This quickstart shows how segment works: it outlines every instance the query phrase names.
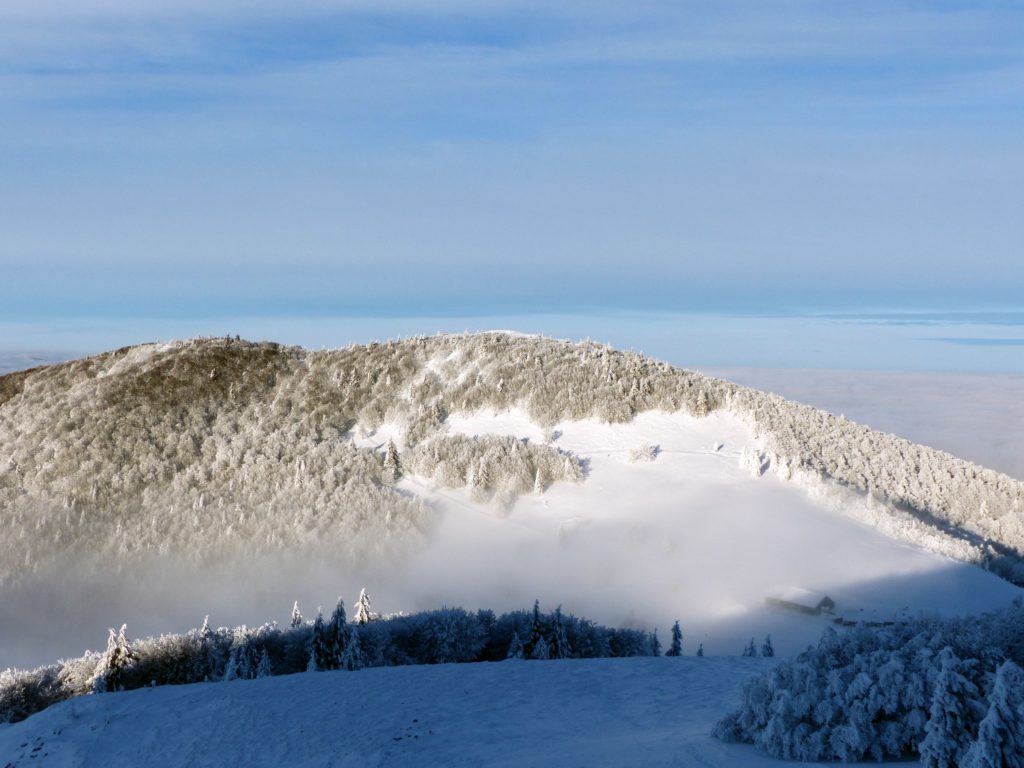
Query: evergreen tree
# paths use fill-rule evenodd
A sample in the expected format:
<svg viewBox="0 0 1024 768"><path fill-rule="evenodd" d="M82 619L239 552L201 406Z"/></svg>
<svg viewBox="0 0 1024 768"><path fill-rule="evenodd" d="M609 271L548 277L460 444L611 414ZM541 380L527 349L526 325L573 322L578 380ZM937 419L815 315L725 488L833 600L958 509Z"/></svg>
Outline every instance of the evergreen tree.
<svg viewBox="0 0 1024 768"><path fill-rule="evenodd" d="M543 639L544 629L541 620L539 605L539 600L535 600L532 613L532 618L529 641L525 649L528 656L532 658L533 651L539 641Z"/></svg>
<svg viewBox="0 0 1024 768"><path fill-rule="evenodd" d="M126 635L126 625L122 625L120 632L109 629L108 645L106 651L100 660L92 679L92 690L97 693L124 690L127 674L136 660L136 655Z"/></svg>
<svg viewBox="0 0 1024 768"><path fill-rule="evenodd" d="M225 682L230 682L238 678L238 660L239 648L238 644L233 641L230 648L222 680Z"/></svg>
<svg viewBox="0 0 1024 768"><path fill-rule="evenodd" d="M298 602L295 600L292 611L290 625L293 628L300 627L303 623L303 618L300 611Z"/></svg>
<svg viewBox="0 0 1024 768"><path fill-rule="evenodd" d="M671 634L671 642L669 650L665 654L666 656L677 657L682 655L682 634L678 620L673 623Z"/></svg>
<svg viewBox="0 0 1024 768"><path fill-rule="evenodd" d="M236 660L236 673L238 679L255 679L259 658L255 648L254 639L252 635L244 625L241 629Z"/></svg>
<svg viewBox="0 0 1024 768"><path fill-rule="evenodd" d="M774 649L771 640L770 634L766 635L765 639L761 647L761 656L767 658L774 657Z"/></svg>
<svg viewBox="0 0 1024 768"><path fill-rule="evenodd" d="M946 647L940 653L938 658L940 669L935 681L928 720L924 728L927 735L919 746L922 765L926 768L957 768L972 742L972 736L982 715L979 689L969 678L976 664L975 660L961 661L950 648Z"/></svg>
<svg viewBox="0 0 1024 768"><path fill-rule="evenodd" d="M561 611L561 606L558 606L554 612L550 648L549 646L550 657L554 659L564 659L572 657Z"/></svg>
<svg viewBox="0 0 1024 768"><path fill-rule="evenodd" d="M538 468L535 473L534 484L533 490L535 494L539 495L543 494L545 489L545 485L542 477L541 470Z"/></svg>
<svg viewBox="0 0 1024 768"><path fill-rule="evenodd" d="M470 481L471 489L471 497L474 501L483 502L488 499L491 480L486 458L482 456L471 475Z"/></svg>
<svg viewBox="0 0 1024 768"><path fill-rule="evenodd" d="M361 649L358 626L349 625L345 649L341 661L342 668L348 671L355 671L364 667L364 661Z"/></svg>
<svg viewBox="0 0 1024 768"><path fill-rule="evenodd" d="M389 482L396 482L402 475L403 471L398 451L393 440L389 440L384 459L383 466L385 477Z"/></svg>
<svg viewBox="0 0 1024 768"><path fill-rule="evenodd" d="M512 638L507 651L506 658L511 659L523 659L525 654L525 650L518 631L513 630Z"/></svg>
<svg viewBox="0 0 1024 768"><path fill-rule="evenodd" d="M334 662L334 655L332 651L333 639L323 618L322 610L318 609L318 613L314 622L312 636L310 641L309 656L307 671L323 671L331 669Z"/></svg>
<svg viewBox="0 0 1024 768"><path fill-rule="evenodd" d="M199 629L194 631L191 637L192 649L191 667L188 682L200 682L214 677L218 659L213 659L216 651L216 646L214 642L215 634L209 625L209 616L207 615Z"/></svg>
<svg viewBox="0 0 1024 768"><path fill-rule="evenodd" d="M704 656L704 652L703 645L704 644L700 643L697 651L696 654L697 657L702 657Z"/></svg>
<svg viewBox="0 0 1024 768"><path fill-rule="evenodd" d="M1024 671L1012 661L1006 660L997 670L987 712L979 726L977 739L968 750L963 768L1024 768Z"/></svg>
<svg viewBox="0 0 1024 768"><path fill-rule="evenodd" d="M256 678L263 678L272 676L272 667L267 650L264 648L261 652L255 675Z"/></svg>
<svg viewBox="0 0 1024 768"><path fill-rule="evenodd" d="M331 617L328 629L330 639L332 663L331 669L340 669L347 642L348 635L345 609L343 598L339 596L338 601Z"/></svg>
<svg viewBox="0 0 1024 768"><path fill-rule="evenodd" d="M530 658L534 660L546 660L550 659L550 653L547 641L541 636L531 651Z"/></svg>
<svg viewBox="0 0 1024 768"><path fill-rule="evenodd" d="M649 635L650 643L651 655L655 657L660 657L662 648L661 644L657 636L657 628Z"/></svg>
<svg viewBox="0 0 1024 768"><path fill-rule="evenodd" d="M757 650L753 636L749 643L745 648L741 656L748 657L757 657Z"/></svg>
<svg viewBox="0 0 1024 768"><path fill-rule="evenodd" d="M357 624L361 625L370 622L373 618L370 599L365 588L362 588L358 600L354 619Z"/></svg>

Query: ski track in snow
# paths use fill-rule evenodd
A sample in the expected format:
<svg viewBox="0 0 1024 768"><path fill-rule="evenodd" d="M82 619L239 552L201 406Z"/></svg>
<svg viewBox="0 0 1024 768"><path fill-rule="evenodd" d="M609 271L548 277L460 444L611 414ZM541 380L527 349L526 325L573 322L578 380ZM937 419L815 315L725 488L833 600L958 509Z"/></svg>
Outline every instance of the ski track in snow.
<svg viewBox="0 0 1024 768"><path fill-rule="evenodd" d="M57 705L17 725L0 727L0 759L11 768L72 768L115 765L154 768L202 768L206 766L370 768L374 766L490 766L505 768L601 768L690 766L767 768L787 764L760 754L751 746L722 744L709 735L714 723L734 704L743 680L770 667L769 660L736 658L616 659L420 666L302 674L251 681L166 687L84 697Z"/></svg>

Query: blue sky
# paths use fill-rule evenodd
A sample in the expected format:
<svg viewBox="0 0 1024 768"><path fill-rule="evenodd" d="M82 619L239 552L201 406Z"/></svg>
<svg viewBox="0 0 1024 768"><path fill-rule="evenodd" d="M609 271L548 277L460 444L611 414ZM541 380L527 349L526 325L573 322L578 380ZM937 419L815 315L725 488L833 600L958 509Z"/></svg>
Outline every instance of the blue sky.
<svg viewBox="0 0 1024 768"><path fill-rule="evenodd" d="M103 0L4 0L0 12L0 320L10 323L112 317L129 333L133 321L231 317L500 315L620 311L768 313L886 309L994 310L1019 307L1024 275L1024 142L1024 5L1018 2L489 2L182 1L164 4Z"/></svg>

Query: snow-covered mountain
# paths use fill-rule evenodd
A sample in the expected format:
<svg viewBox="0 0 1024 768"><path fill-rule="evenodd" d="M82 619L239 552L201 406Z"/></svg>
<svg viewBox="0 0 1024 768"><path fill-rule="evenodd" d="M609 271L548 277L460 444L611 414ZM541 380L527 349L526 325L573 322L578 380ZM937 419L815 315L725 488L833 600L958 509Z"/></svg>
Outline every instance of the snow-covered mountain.
<svg viewBox="0 0 1024 768"><path fill-rule="evenodd" d="M411 610L452 603L505 609L526 607L536 598L606 622L662 629L681 618L689 642L702 642L710 653L736 654L751 636L772 632L782 653L805 646L835 619L885 621L905 613L979 611L1008 603L1020 590L990 572L1021 582L1024 545L1024 484L996 472L778 397L592 343L574 344L504 333L410 339L320 352L222 338L137 347L0 377L0 544L7 555L0 562L0 663L36 663L101 644L105 627L128 622L136 634L183 630L209 612L218 623L255 623L285 612L295 597L314 605L367 584L384 610ZM835 605L834 616L812 611L826 595Z"/></svg>

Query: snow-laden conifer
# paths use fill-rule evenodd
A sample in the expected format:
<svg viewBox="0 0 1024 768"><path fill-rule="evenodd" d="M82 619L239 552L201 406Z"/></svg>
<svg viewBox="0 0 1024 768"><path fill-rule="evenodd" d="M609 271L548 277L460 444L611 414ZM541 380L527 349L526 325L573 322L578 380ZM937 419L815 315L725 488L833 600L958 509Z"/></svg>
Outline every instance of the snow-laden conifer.
<svg viewBox="0 0 1024 768"><path fill-rule="evenodd" d="M530 655L530 658L534 660L546 660L550 659L549 645L543 636L541 636L534 645Z"/></svg>
<svg viewBox="0 0 1024 768"><path fill-rule="evenodd" d="M293 628L300 627L303 623L303 618L299 608L298 601L295 601L293 607L291 614L290 625Z"/></svg>
<svg viewBox="0 0 1024 768"><path fill-rule="evenodd" d="M126 634L126 625L122 625L119 631L109 630L108 644L106 651L100 659L92 679L92 690L97 693L118 691L124 689L126 678L132 666L136 660L136 654Z"/></svg>
<svg viewBox="0 0 1024 768"><path fill-rule="evenodd" d="M571 651L562 615L561 606L557 606L554 612L552 622L551 638L549 650L550 658L557 659L564 659L572 657Z"/></svg>
<svg viewBox="0 0 1024 768"><path fill-rule="evenodd" d="M348 671L355 671L364 667L364 659L361 646L359 627L356 625L348 625L348 635L344 651L341 660L341 667Z"/></svg>
<svg viewBox="0 0 1024 768"><path fill-rule="evenodd" d="M317 616L314 622L310 642L307 671L323 671L331 669L335 660L333 649L333 632L330 632L324 620L322 610L318 609Z"/></svg>
<svg viewBox="0 0 1024 768"><path fill-rule="evenodd" d="M998 667L992 690L988 699L988 709L978 728L978 738L969 748L962 768L1024 768L1024 671L1012 661L1007 660Z"/></svg>
<svg viewBox="0 0 1024 768"><path fill-rule="evenodd" d="M671 631L671 642L670 647L665 654L666 656L675 657L681 656L682 652L682 634L679 622L678 620L673 623Z"/></svg>
<svg viewBox="0 0 1024 768"><path fill-rule="evenodd" d="M514 629L512 636L506 655L506 658L511 659L523 659L525 652L523 644L518 631Z"/></svg>
<svg viewBox="0 0 1024 768"><path fill-rule="evenodd" d="M272 676L273 672L272 667L267 649L265 648L261 650L255 676L257 678L264 678Z"/></svg>
<svg viewBox="0 0 1024 768"><path fill-rule="evenodd" d="M386 451L383 463L383 467L385 478L390 482L396 482L402 475L402 466L399 454L396 446L393 440L389 440Z"/></svg>
<svg viewBox="0 0 1024 768"><path fill-rule="evenodd" d="M977 664L976 660L962 660L947 646L938 655L939 670L933 689L928 722L925 726L926 735L919 747L922 765L926 768L958 768L977 731L979 721L984 713L981 702L981 693L976 685L970 678L975 673Z"/></svg>
<svg viewBox="0 0 1024 768"><path fill-rule="evenodd" d="M362 588L358 599L354 619L355 623L361 625L366 624L372 620L374 616L372 610L371 601L365 588Z"/></svg>

